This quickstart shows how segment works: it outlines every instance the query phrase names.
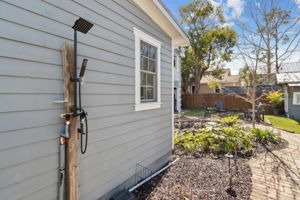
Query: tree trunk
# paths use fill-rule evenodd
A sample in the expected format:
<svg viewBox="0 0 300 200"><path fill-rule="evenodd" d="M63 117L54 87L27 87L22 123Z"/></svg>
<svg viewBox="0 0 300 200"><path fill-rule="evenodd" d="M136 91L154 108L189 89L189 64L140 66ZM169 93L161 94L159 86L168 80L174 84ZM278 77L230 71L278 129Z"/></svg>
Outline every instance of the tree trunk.
<svg viewBox="0 0 300 200"><path fill-rule="evenodd" d="M279 62L278 57L278 30L276 26L275 35L275 55L276 69L276 73L279 73L279 63L278 60Z"/></svg>
<svg viewBox="0 0 300 200"><path fill-rule="evenodd" d="M251 90L251 94L252 110L252 127L255 128L256 117L255 102L256 104L255 98L256 100L256 87L253 87L252 92Z"/></svg>
<svg viewBox="0 0 300 200"><path fill-rule="evenodd" d="M267 50L267 72L268 80L268 84L271 84L272 82L272 77L271 73L272 75L272 69L271 58L272 54L271 56L271 51L270 47L271 48L269 43L268 41Z"/></svg>
<svg viewBox="0 0 300 200"><path fill-rule="evenodd" d="M199 94L200 90L200 79L201 81L200 72L200 68L198 64L198 58L196 58L195 63L196 63L195 66L195 87L196 85L195 89L195 93L198 94Z"/></svg>

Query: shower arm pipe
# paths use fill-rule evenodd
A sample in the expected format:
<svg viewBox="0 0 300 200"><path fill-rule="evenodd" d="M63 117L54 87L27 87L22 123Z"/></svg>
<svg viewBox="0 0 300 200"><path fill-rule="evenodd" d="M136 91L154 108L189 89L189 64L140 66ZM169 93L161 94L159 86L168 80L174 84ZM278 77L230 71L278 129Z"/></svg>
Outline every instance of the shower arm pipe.
<svg viewBox="0 0 300 200"><path fill-rule="evenodd" d="M74 100L73 113L76 117L77 115L77 30L74 29L74 73L72 79L73 77L74 85Z"/></svg>

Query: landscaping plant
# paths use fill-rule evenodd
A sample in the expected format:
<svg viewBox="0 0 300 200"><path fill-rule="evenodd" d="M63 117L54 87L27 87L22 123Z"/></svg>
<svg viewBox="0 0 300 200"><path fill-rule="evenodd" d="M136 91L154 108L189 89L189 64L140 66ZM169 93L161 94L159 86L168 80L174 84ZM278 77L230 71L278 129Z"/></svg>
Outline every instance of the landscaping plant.
<svg viewBox="0 0 300 200"><path fill-rule="evenodd" d="M275 143L279 141L280 139L280 135L271 131L272 130L263 130L255 128L251 130L253 138L255 141L265 144L269 142Z"/></svg>
<svg viewBox="0 0 300 200"><path fill-rule="evenodd" d="M236 116L232 116L230 117L225 117L220 119L216 119L217 123L213 126L208 128L201 128L202 126L197 125L192 128L188 129L181 130L178 134L175 135L175 144L180 146L188 151L192 151L196 150L204 152L219 153L225 154L228 153L234 153L236 159L237 152L245 150L251 150L253 142L258 142L264 144L270 142L275 143L280 141L280 135L269 130L263 130L256 128L248 130L237 123L238 117Z"/></svg>
<svg viewBox="0 0 300 200"><path fill-rule="evenodd" d="M183 134L177 134L175 137L175 143L181 146L185 149L189 151L199 150L205 152L219 153L223 153L234 152L242 150L249 150L252 148L251 141L251 136L246 130L246 129L237 124L237 116L232 117L228 117L219 119L217 124L210 128L198 129L192 128L184 131Z"/></svg>
<svg viewBox="0 0 300 200"><path fill-rule="evenodd" d="M279 91L274 91L274 90L266 94L266 96L273 108L275 109L279 108L280 104L281 106L284 100L284 93L283 93L278 90Z"/></svg>

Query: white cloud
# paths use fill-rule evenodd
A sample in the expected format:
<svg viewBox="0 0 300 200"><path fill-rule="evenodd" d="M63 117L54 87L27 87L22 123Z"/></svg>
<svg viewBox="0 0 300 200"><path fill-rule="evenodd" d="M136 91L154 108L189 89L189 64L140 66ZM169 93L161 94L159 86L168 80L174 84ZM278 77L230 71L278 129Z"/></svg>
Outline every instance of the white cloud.
<svg viewBox="0 0 300 200"><path fill-rule="evenodd" d="M296 5L297 4L299 10L300 8L300 0L295 0Z"/></svg>
<svg viewBox="0 0 300 200"><path fill-rule="evenodd" d="M240 17L244 9L244 1L242 0L228 0L227 2L227 6L228 8L232 8L232 12L230 16L232 18L236 19Z"/></svg>
<svg viewBox="0 0 300 200"><path fill-rule="evenodd" d="M255 4L259 9L261 6L260 2L255 2Z"/></svg>
<svg viewBox="0 0 300 200"><path fill-rule="evenodd" d="M223 2L218 2L214 0L209 0L214 7L219 7L222 3Z"/></svg>
<svg viewBox="0 0 300 200"><path fill-rule="evenodd" d="M228 27L226 26L231 27L232 27L236 24L234 22L230 21L231 22L227 22L222 25L224 27Z"/></svg>

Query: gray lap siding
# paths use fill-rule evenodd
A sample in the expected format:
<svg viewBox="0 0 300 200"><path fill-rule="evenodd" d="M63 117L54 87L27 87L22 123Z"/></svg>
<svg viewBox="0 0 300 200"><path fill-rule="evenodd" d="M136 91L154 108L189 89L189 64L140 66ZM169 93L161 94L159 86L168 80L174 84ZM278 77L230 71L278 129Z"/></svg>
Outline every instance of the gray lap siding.
<svg viewBox="0 0 300 200"><path fill-rule="evenodd" d="M11 0L0 2L0 71L0 193L1 199L53 199L57 198L58 137L63 128L63 122L58 115L64 112L63 105L53 103L54 100L63 99L63 77L62 70L61 49L64 42L73 40L73 31L71 27L76 19L80 16L96 24L87 35L78 34L78 60L80 64L84 56L89 59L83 85L83 105L89 113L89 123L90 133L88 150L86 155L80 155L80 199L96 199L106 194L116 187L125 182L134 175L135 167L137 163L155 168L159 168L168 161L172 146L171 135L172 128L171 121L172 77L171 38L159 27L131 0L77 0L71 1L49 0L33 0L23 1ZM135 78L134 37L133 30L134 26L162 42L161 61L161 97L162 105L160 109L134 112Z"/></svg>
<svg viewBox="0 0 300 200"><path fill-rule="evenodd" d="M299 121L300 117L300 105L294 105L293 102L293 92L300 92L300 87L290 87L289 90L288 109L289 115L291 118L298 119Z"/></svg>

